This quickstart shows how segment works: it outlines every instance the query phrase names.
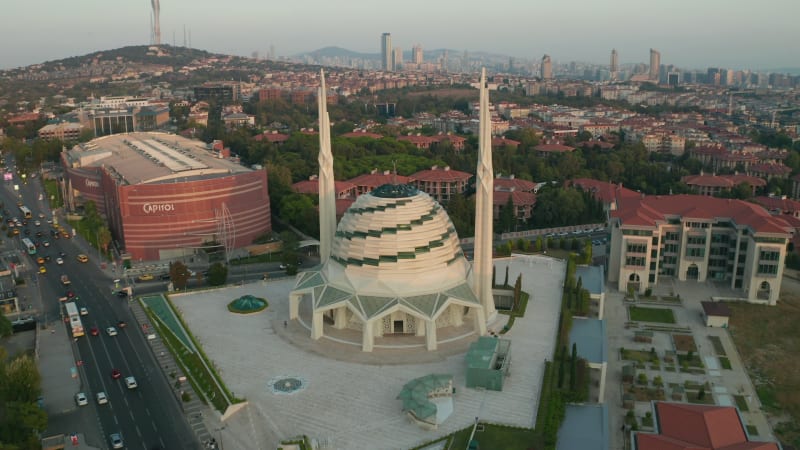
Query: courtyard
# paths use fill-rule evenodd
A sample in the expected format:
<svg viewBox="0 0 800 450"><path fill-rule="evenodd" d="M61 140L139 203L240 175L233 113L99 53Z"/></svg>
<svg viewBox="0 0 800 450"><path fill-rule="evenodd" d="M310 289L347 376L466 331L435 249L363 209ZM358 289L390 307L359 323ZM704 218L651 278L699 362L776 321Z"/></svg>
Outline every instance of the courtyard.
<svg viewBox="0 0 800 450"><path fill-rule="evenodd" d="M307 323L288 320L288 293L294 286L294 279L275 280L195 293L174 295L170 298L234 395L248 400L248 406L224 423L210 423L210 428L220 431L226 449L276 448L282 439L305 435L319 443L321 448L340 449L408 449L469 426L478 417L491 422L529 428L534 425L544 361L552 358L565 266L564 261L538 256L517 256L494 261L499 274L509 265L512 279L521 273L523 290L532 294L525 317L516 319L514 326L504 337L512 341L512 369L502 392L465 389L465 355L468 345L478 336L470 336L450 342L440 342L441 349L433 352L412 348L377 348L373 353L364 353L345 338L327 337L312 342ZM402 386L410 380L428 374L452 374L456 388L453 414L435 431L423 431L401 412L401 402L396 398ZM258 315L240 315L227 312L226 304L247 293L268 299L269 307ZM497 332L506 324L506 316L500 315L488 328Z"/></svg>

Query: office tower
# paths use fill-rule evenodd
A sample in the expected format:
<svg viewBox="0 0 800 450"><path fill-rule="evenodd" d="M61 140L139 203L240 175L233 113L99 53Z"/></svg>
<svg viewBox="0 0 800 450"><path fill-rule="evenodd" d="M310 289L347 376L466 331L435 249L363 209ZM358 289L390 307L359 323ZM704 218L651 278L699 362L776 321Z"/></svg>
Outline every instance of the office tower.
<svg viewBox="0 0 800 450"><path fill-rule="evenodd" d="M413 46L412 53L412 60L414 64L418 65L423 64L424 59L423 50L421 46L422 45L416 44L418 45Z"/></svg>
<svg viewBox="0 0 800 450"><path fill-rule="evenodd" d="M610 70L612 78L612 79L616 78L616 73L617 73L619 69L618 56L616 49L612 49L610 63Z"/></svg>
<svg viewBox="0 0 800 450"><path fill-rule="evenodd" d="M382 64L381 68L386 71L392 71L392 65L393 49L391 41L391 33L383 33L381 41L382 47Z"/></svg>
<svg viewBox="0 0 800 450"><path fill-rule="evenodd" d="M552 79L552 66L551 59L549 55L545 54L542 58L541 62L540 75L542 79Z"/></svg>
<svg viewBox="0 0 800 450"><path fill-rule="evenodd" d="M392 70L399 70L403 64L403 55L402 50L400 47L396 47L393 49L392 66Z"/></svg>
<svg viewBox="0 0 800 450"><path fill-rule="evenodd" d="M660 77L660 52L656 50L651 48L650 51L650 58L649 79L658 82Z"/></svg>

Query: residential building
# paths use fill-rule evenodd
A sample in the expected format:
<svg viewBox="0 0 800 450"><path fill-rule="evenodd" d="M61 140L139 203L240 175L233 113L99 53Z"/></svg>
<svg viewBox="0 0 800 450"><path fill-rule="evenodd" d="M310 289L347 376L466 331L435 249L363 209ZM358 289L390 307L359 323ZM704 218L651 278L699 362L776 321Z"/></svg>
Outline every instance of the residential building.
<svg viewBox="0 0 800 450"><path fill-rule="evenodd" d="M609 70L611 74L612 79L616 79L617 72L619 71L619 64L618 53L616 49L612 49L610 61L610 66Z"/></svg>
<svg viewBox="0 0 800 450"><path fill-rule="evenodd" d="M57 139L63 142L77 140L83 129L82 125L78 123L68 122L64 122L56 124L49 124L39 129L37 133L39 138L43 140L48 141Z"/></svg>
<svg viewBox="0 0 800 450"><path fill-rule="evenodd" d="M196 101L205 101L214 100L223 103L229 103L236 102L239 98L241 92L239 83L223 82L208 82L200 86L194 87L194 96Z"/></svg>
<svg viewBox="0 0 800 450"><path fill-rule="evenodd" d="M747 183L751 188L753 196L758 188L762 188L766 186L766 181L760 178L742 174L725 175L707 174L702 172L698 175L689 175L682 177L681 181L691 188L695 189L697 194L707 196L717 196L723 192L730 190L742 183Z"/></svg>
<svg viewBox="0 0 800 450"><path fill-rule="evenodd" d="M435 199L438 203L446 203L453 195L464 193L473 175L468 173L455 170L451 170L449 166L442 168L433 165L430 169L423 170L412 174L409 178L409 183L421 191L425 192Z"/></svg>
<svg viewBox="0 0 800 450"><path fill-rule="evenodd" d="M349 180L347 182L355 186L355 195L358 196L371 191L376 188L385 184L398 185L409 184L409 177L396 174L388 170L381 172L374 168L369 174L363 174Z"/></svg>
<svg viewBox="0 0 800 450"><path fill-rule="evenodd" d="M412 60L413 64L418 65L419 65L423 64L424 60L424 56L423 49L421 45L418 44L412 47Z"/></svg>
<svg viewBox="0 0 800 450"><path fill-rule="evenodd" d="M620 291L634 290L641 293L664 277L703 282L710 280L726 285L730 292L726 297L774 305L779 295L787 244L792 229L785 220L772 216L761 206L739 200L694 195L648 196L640 195L617 203L617 210L611 212L610 224L611 234L608 276L609 284L616 285Z"/></svg>

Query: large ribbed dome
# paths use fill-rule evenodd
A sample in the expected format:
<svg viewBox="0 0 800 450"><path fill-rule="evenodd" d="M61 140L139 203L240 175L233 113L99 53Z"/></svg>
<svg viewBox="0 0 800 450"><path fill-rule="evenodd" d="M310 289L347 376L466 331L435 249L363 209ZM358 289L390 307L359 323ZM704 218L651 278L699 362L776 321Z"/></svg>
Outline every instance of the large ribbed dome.
<svg viewBox="0 0 800 450"><path fill-rule="evenodd" d="M469 273L469 265L463 256L455 228L443 208L428 195L410 186L384 185L365 195L361 195L347 211L339 223L332 247L332 260L343 266L348 278L380 279L391 284L400 283L398 287L405 290L421 291L438 290L449 283L462 284Z"/></svg>

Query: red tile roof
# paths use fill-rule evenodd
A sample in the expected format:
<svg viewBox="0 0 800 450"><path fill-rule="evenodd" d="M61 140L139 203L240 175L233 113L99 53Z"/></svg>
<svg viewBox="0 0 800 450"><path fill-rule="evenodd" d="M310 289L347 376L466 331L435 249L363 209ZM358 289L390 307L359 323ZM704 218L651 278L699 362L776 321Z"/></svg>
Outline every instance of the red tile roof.
<svg viewBox="0 0 800 450"><path fill-rule="evenodd" d="M612 212L612 216L620 219L623 225L644 226L650 227L655 226L657 222L666 222L666 216L679 216L685 219L702 219L729 218L739 225L747 225L756 232L785 234L789 225L781 219L770 215L765 209L758 205L739 200L714 198L706 196L681 194L683 195L651 196L632 197L617 203L617 210Z"/></svg>
<svg viewBox="0 0 800 450"><path fill-rule="evenodd" d="M431 169L422 170L413 174L409 177L411 181L440 181L467 181L472 175L468 173L449 169L449 167L441 168L435 167Z"/></svg>
<svg viewBox="0 0 800 450"><path fill-rule="evenodd" d="M409 177L400 175L395 175L391 173L377 173L363 174L348 180L348 182L356 186L360 186L377 187L386 184L407 184L409 181Z"/></svg>
<svg viewBox="0 0 800 450"><path fill-rule="evenodd" d="M503 137L493 137L491 144L493 148L501 147L506 146L518 147L521 143L521 142Z"/></svg>
<svg viewBox="0 0 800 450"><path fill-rule="evenodd" d="M760 163L756 164L751 164L749 169L751 172L762 173L770 175L788 175L792 170L787 166L781 163Z"/></svg>
<svg viewBox="0 0 800 450"><path fill-rule="evenodd" d="M382 139L383 137L382 135L375 133L368 132L362 131L352 131L354 132L345 133L340 136L342 137L349 138L353 138L366 137L376 139Z"/></svg>
<svg viewBox="0 0 800 450"><path fill-rule="evenodd" d="M622 198L636 198L642 195L628 188L625 188L621 185L616 185L612 183L586 178L579 178L571 180L571 184L584 190L593 193L594 197L600 200L605 204L610 204Z"/></svg>
<svg viewBox="0 0 800 450"><path fill-rule="evenodd" d="M695 405L678 403L656 402L655 407L660 434L637 433L635 437L637 450L779 450L777 444L770 442L749 442L736 408L715 406Z"/></svg>
<svg viewBox="0 0 800 450"><path fill-rule="evenodd" d="M766 186L766 181L758 177L743 174L725 175L704 174L702 173L698 175L688 175L683 177L681 181L688 185L694 185L706 187L716 187L731 188L742 183L747 183L753 187L761 187Z"/></svg>
<svg viewBox="0 0 800 450"><path fill-rule="evenodd" d="M533 192L536 187L536 183L526 180L524 180L517 178L496 177L494 181L494 186L495 190L499 189L512 190L527 192Z"/></svg>
<svg viewBox="0 0 800 450"><path fill-rule="evenodd" d="M776 197L761 196L753 198L753 200L770 211L776 211L780 213L792 213L800 211L800 202L788 198Z"/></svg>
<svg viewBox="0 0 800 450"><path fill-rule="evenodd" d="M536 195L530 192L518 191L513 191L495 190L493 194L493 205L499 205L501 206L506 205L510 196L514 205L519 206L535 205L536 201Z"/></svg>
<svg viewBox="0 0 800 450"><path fill-rule="evenodd" d="M303 180L292 185L292 188L295 192L303 194L319 194L319 179L313 179L311 180ZM355 189L355 185L346 181L335 181L335 190L337 195Z"/></svg>
<svg viewBox="0 0 800 450"><path fill-rule="evenodd" d="M576 148L560 144L539 144L533 149L540 152L547 152L562 153L574 151Z"/></svg>
<svg viewBox="0 0 800 450"><path fill-rule="evenodd" d="M289 135L284 134L280 133L273 133L267 132L256 136L253 138L257 141L265 140L272 143L279 143L287 141L289 139Z"/></svg>

